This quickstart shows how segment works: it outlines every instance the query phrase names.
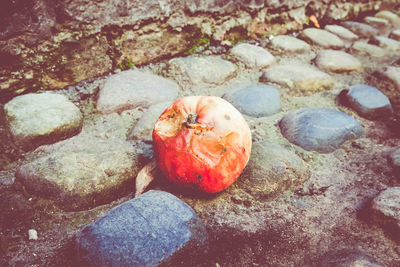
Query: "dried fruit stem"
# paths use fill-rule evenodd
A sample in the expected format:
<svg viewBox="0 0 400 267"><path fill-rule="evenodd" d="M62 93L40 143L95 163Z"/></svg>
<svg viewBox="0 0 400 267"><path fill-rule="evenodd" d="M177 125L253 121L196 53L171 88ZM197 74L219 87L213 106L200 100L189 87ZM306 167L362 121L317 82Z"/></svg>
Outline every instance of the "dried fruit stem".
<svg viewBox="0 0 400 267"><path fill-rule="evenodd" d="M136 178L136 188L135 197L137 197L141 195L147 187L154 179L155 173L157 166L156 160L154 158L140 170Z"/></svg>

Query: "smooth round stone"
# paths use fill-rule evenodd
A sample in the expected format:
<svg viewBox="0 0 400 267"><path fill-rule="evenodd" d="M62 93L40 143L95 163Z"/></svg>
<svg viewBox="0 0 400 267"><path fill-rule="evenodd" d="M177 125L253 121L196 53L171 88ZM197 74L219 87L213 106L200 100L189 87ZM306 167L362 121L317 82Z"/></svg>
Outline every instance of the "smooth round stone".
<svg viewBox="0 0 400 267"><path fill-rule="evenodd" d="M361 62L353 56L347 53L342 51L330 50L323 50L318 53L316 60L316 63L318 67L325 71L338 72L336 73L344 72L357 71L361 72L363 69Z"/></svg>
<svg viewBox="0 0 400 267"><path fill-rule="evenodd" d="M374 219L382 223L388 222L388 219L395 222L394 224L396 227L397 238L399 238L400 224L400 187L391 187L379 193L379 195L373 199L372 204L372 209L375 213L376 218Z"/></svg>
<svg viewBox="0 0 400 267"><path fill-rule="evenodd" d="M395 41L400 41L400 30L396 30L392 31L389 37L392 39L397 40Z"/></svg>
<svg viewBox="0 0 400 267"><path fill-rule="evenodd" d="M319 266L330 267L384 267L387 265L381 264L378 260L367 254L361 251L354 249L342 249L337 251L331 251L325 254L322 258Z"/></svg>
<svg viewBox="0 0 400 267"><path fill-rule="evenodd" d="M271 115L276 113L280 111L281 107L279 91L275 87L261 84L252 85L237 89L231 92L226 93L223 97L235 107L242 113L249 116L256 117L262 117Z"/></svg>
<svg viewBox="0 0 400 267"><path fill-rule="evenodd" d="M387 20L391 23L394 28L396 28L400 29L400 17L394 13L390 11L384 10L385 11L381 11L374 15L376 16L374 17L386 19Z"/></svg>
<svg viewBox="0 0 400 267"><path fill-rule="evenodd" d="M344 90L341 94L344 99L344 104L355 110L359 115L369 119L373 119L384 118L392 115L393 111L391 104L389 100L381 91L376 88L372 86L362 84L358 85L351 86L349 90Z"/></svg>
<svg viewBox="0 0 400 267"><path fill-rule="evenodd" d="M44 93L32 93L16 97L8 102L4 107L5 119L13 139L16 144L27 150L33 149L44 144L50 144L71 137L80 132L82 126L83 116L79 108L66 98L65 96L53 93L48 92Z"/></svg>
<svg viewBox="0 0 400 267"><path fill-rule="evenodd" d="M350 41L354 41L359 39L359 37L357 35L350 31L346 28L339 25L326 25L324 29L334 34L335 34L341 38Z"/></svg>
<svg viewBox="0 0 400 267"><path fill-rule="evenodd" d="M379 46L387 50L392 51L400 51L400 41L397 41L393 39L382 36L377 36L370 40L371 45L372 44L374 44Z"/></svg>
<svg viewBox="0 0 400 267"><path fill-rule="evenodd" d="M390 29L391 25L390 25L388 20L381 18L368 16L364 18L364 21L368 24L377 29L382 33L383 33L387 32Z"/></svg>
<svg viewBox="0 0 400 267"><path fill-rule="evenodd" d="M278 49L288 52L302 52L309 51L312 47L307 43L297 38L291 36L285 35L280 35L275 37L271 40L271 42L272 46Z"/></svg>
<svg viewBox="0 0 400 267"><path fill-rule="evenodd" d="M301 34L302 38L306 39L307 40L316 45L326 48L339 49L344 48L344 42L336 35L324 30L313 28L306 28Z"/></svg>
<svg viewBox="0 0 400 267"><path fill-rule="evenodd" d="M303 108L290 113L282 118L279 124L283 136L293 143L309 151L313 150L322 153L329 153L334 151L340 147L347 140L359 138L363 133L363 129L359 122L352 117L342 112L336 110L324 108Z"/></svg>
<svg viewBox="0 0 400 267"><path fill-rule="evenodd" d="M379 31L376 29L367 24L353 21L345 21L347 22L343 22L342 25L351 31L356 34L360 37L365 38L371 38L379 34Z"/></svg>
<svg viewBox="0 0 400 267"><path fill-rule="evenodd" d="M157 103L173 100L176 98L180 87L173 81L151 73L135 70L126 70L128 71L123 71L108 78L103 87L100 88L99 95L96 108L102 113L107 114L115 112L119 112L138 107L148 107Z"/></svg>
<svg viewBox="0 0 400 267"><path fill-rule="evenodd" d="M240 62L242 62L246 67L251 68L265 68L273 64L275 60L274 56L267 51L267 50L263 48L258 46L245 43L235 45L230 51L230 54L236 59Z"/></svg>
<svg viewBox="0 0 400 267"><path fill-rule="evenodd" d="M367 55L376 58L382 58L386 56L387 54L387 52L383 49L382 48L375 45L369 44L365 42L361 41L358 41L354 43L350 50L351 50L352 53L355 53L361 55Z"/></svg>

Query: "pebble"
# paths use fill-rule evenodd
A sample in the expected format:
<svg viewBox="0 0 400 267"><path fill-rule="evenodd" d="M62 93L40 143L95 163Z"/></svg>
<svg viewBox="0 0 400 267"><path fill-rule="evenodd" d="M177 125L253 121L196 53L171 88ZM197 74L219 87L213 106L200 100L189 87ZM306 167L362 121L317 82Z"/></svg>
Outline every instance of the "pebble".
<svg viewBox="0 0 400 267"><path fill-rule="evenodd" d="M25 150L30 150L44 144L51 144L75 135L80 132L83 120L83 116L78 107L68 100L65 96L53 93L48 92L44 93L32 93L15 97L4 106L5 118L14 142Z"/></svg>
<svg viewBox="0 0 400 267"><path fill-rule="evenodd" d="M263 71L260 81L265 82L271 82L286 86L294 90L298 90L304 92L314 92L332 88L334 84L334 81L331 76L321 71L315 69L308 65L296 64L281 64L270 67Z"/></svg>
<svg viewBox="0 0 400 267"><path fill-rule="evenodd" d="M275 61L274 56L265 49L261 47L254 45L245 43L241 43L234 46L230 51L230 53L233 57L233 58L242 63L249 68L256 68L260 69L265 68L272 65Z"/></svg>
<svg viewBox="0 0 400 267"><path fill-rule="evenodd" d="M365 38L371 38L379 34L379 31L376 29L367 24L353 21L346 21L342 23L343 26L347 28L351 31L356 34L360 37Z"/></svg>
<svg viewBox="0 0 400 267"><path fill-rule="evenodd" d="M109 266L157 266L162 265L173 266L187 262L185 266L190 266L190 260L195 256L204 256L207 250L207 232L203 223L189 206L176 197L169 193L161 191L152 190L140 196L117 206L110 210L104 215L82 229L75 236L76 257L81 266L94 266L98 267Z"/></svg>
<svg viewBox="0 0 400 267"><path fill-rule="evenodd" d="M28 232L28 239L31 240L36 240L38 239L38 235L36 230L34 229L29 229Z"/></svg>
<svg viewBox="0 0 400 267"><path fill-rule="evenodd" d="M372 44L377 45L385 49L392 51L400 51L400 41L397 41L393 39L382 36L377 36L368 41Z"/></svg>
<svg viewBox="0 0 400 267"><path fill-rule="evenodd" d="M396 40L396 41L400 41L400 30L393 30L389 36L390 38Z"/></svg>
<svg viewBox="0 0 400 267"><path fill-rule="evenodd" d="M169 61L169 70L170 74L177 80L182 81L187 81L193 85L197 85L203 83L210 84L214 84L218 85L226 82L235 76L236 72L236 68L234 64L228 61L223 59L219 56L204 56L200 57L192 56L188 56L190 57L176 58Z"/></svg>
<svg viewBox="0 0 400 267"><path fill-rule="evenodd" d="M318 53L316 59L316 63L318 67L325 71L336 72L338 73L345 72L355 71L362 72L363 68L361 63L358 59L351 55L347 53L342 51L330 50L323 50Z"/></svg>
<svg viewBox="0 0 400 267"><path fill-rule="evenodd" d="M382 11L381 11L376 14L375 13L375 17L380 18L386 19L386 20L390 21L390 22L394 28L400 29L400 17L394 13L390 11L386 10Z"/></svg>
<svg viewBox="0 0 400 267"><path fill-rule="evenodd" d="M359 37L355 34L344 27L339 25L326 25L324 29L334 34L335 34L341 38L346 40L349 41L354 41L359 39Z"/></svg>
<svg viewBox="0 0 400 267"><path fill-rule="evenodd" d="M380 224L384 227L388 226L395 227L396 236L393 236L399 238L400 214L400 187L391 187L384 190L377 195L373 200L371 206L373 212L375 216L374 220L379 224ZM392 224L389 222L395 222Z"/></svg>
<svg viewBox="0 0 400 267"><path fill-rule="evenodd" d="M389 100L381 91L374 87L367 85L361 84L352 86L347 90L342 91L341 95L344 97L343 102L348 106L355 110L359 115L369 119L373 119L386 118L392 115L393 111L392 106Z"/></svg>
<svg viewBox="0 0 400 267"><path fill-rule="evenodd" d="M351 52L360 55L367 55L376 58L384 58L387 54L387 52L383 49L382 48L375 45L369 44L365 42L361 41L356 41L352 46L350 49Z"/></svg>
<svg viewBox="0 0 400 267"><path fill-rule="evenodd" d="M285 35L281 35L274 37L271 41L271 45L275 48L282 50L286 52L295 52L299 53L311 50L311 46L307 43L302 40L299 39L291 36Z"/></svg>
<svg viewBox="0 0 400 267"><path fill-rule="evenodd" d="M385 33L389 31L391 27L391 26L388 21L388 20L381 18L368 16L364 18L365 23L366 23L379 30L380 32L381 33Z"/></svg>
<svg viewBox="0 0 400 267"><path fill-rule="evenodd" d="M294 111L283 117L279 124L283 136L293 143L309 151L313 150L322 153L329 153L334 151L340 147L347 140L359 138L363 133L363 129L359 122L352 117L342 112L336 110L324 108L303 108L298 110Z"/></svg>
<svg viewBox="0 0 400 267"><path fill-rule="evenodd" d="M344 42L336 35L328 31L323 30L314 28L307 28L301 33L301 37L307 40L316 45L320 46L324 48L341 49L345 46Z"/></svg>
<svg viewBox="0 0 400 267"><path fill-rule="evenodd" d="M242 113L246 115L259 118L260 117L268 116L276 113L280 111L281 107L280 95L278 89L272 86L265 85L261 84L256 84L236 89L230 92L226 93L223 97Z"/></svg>
<svg viewBox="0 0 400 267"><path fill-rule="evenodd" d="M387 160L389 165L393 170L396 175L396 176L400 178L400 147L397 147L389 154Z"/></svg>
<svg viewBox="0 0 400 267"><path fill-rule="evenodd" d="M173 81L157 75L147 72L135 70L127 70L110 76L105 83L100 89L96 107L101 113L106 114L116 112L120 112L138 107L142 107L146 108L157 103L174 100L177 96L179 89L178 85Z"/></svg>
<svg viewBox="0 0 400 267"><path fill-rule="evenodd" d="M369 255L359 250L355 249L342 249L335 251L331 251L324 255L321 261L320 266L329 267L384 267L387 265L382 264L376 259Z"/></svg>

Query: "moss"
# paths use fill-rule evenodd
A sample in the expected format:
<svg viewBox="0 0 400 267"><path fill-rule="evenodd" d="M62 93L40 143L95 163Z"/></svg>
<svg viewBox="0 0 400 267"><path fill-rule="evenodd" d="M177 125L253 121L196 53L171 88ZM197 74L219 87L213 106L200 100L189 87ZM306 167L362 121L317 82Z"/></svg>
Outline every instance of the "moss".
<svg viewBox="0 0 400 267"><path fill-rule="evenodd" d="M118 67L122 70L127 70L133 68L135 65L132 60L128 58L124 58L118 65Z"/></svg>
<svg viewBox="0 0 400 267"><path fill-rule="evenodd" d="M191 55L195 53L200 47L207 48L210 44L210 39L208 37L202 36L199 38L195 39L194 43L185 53L184 51L184 55Z"/></svg>

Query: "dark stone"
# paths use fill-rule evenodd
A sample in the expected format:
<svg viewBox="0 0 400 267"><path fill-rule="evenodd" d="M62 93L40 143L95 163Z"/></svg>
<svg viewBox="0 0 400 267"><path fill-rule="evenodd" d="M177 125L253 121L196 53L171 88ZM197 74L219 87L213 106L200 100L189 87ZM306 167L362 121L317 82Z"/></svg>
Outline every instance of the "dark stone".
<svg viewBox="0 0 400 267"><path fill-rule="evenodd" d="M337 149L347 140L359 138L363 133L363 129L359 122L352 117L342 112L336 110L324 108L303 108L290 113L284 117L279 124L282 134L291 142L301 147L306 150L314 150L321 153L330 153Z"/></svg>
<svg viewBox="0 0 400 267"><path fill-rule="evenodd" d="M350 30L359 36L363 38L371 38L379 34L379 31L369 25L363 23L352 21L345 21L347 22L343 22L342 25Z"/></svg>
<svg viewBox="0 0 400 267"><path fill-rule="evenodd" d="M238 109L241 113L254 117L259 117L268 116L279 112L281 108L280 97L279 92L276 87L259 84L239 88L231 92L226 93L223 97L225 99Z"/></svg>
<svg viewBox="0 0 400 267"><path fill-rule="evenodd" d="M79 262L86 266L157 266L161 264L173 264L178 262L194 260L194 255L202 255L206 252L207 233L202 222L188 205L169 193L161 191L152 190L132 200L126 202L112 209L106 214L84 228L76 234L76 255Z"/></svg>
<svg viewBox="0 0 400 267"><path fill-rule="evenodd" d="M389 100L381 91L376 88L372 86L360 84L361 85L357 85L351 86L349 90L343 90L339 95L339 101L343 104L355 110L359 115L369 119L373 119L386 118L392 115L393 111L392 106Z"/></svg>

